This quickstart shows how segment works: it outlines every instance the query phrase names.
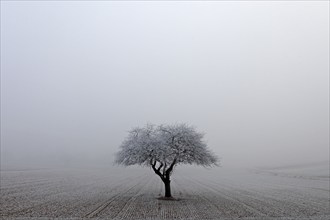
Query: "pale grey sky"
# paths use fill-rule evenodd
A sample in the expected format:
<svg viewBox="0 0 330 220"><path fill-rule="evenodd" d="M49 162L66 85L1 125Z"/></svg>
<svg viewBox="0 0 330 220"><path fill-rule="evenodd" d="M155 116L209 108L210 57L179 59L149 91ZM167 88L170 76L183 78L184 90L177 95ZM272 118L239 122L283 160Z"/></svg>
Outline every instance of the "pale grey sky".
<svg viewBox="0 0 330 220"><path fill-rule="evenodd" d="M168 2L66 1L26 2L1 1L1 166L45 166L57 164L70 165L84 162L88 165L112 165L113 155L131 127L142 126L148 123L165 123L186 122L205 132L209 147L222 158L222 166L256 166L311 162L329 160L329 1L256 2L252 1Z"/></svg>

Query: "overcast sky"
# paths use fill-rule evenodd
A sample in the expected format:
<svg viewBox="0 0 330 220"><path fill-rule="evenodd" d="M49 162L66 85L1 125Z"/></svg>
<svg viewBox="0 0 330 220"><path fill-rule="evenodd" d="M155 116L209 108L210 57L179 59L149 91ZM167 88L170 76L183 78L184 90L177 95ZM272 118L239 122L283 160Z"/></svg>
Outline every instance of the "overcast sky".
<svg viewBox="0 0 330 220"><path fill-rule="evenodd" d="M251 2L237 1L184 2L172 1L162 2L72 1L21 2L1 1L1 167L21 166L76 165L82 162L88 167L97 164L109 166L113 164L113 156L130 128L148 123L165 124L185 122L206 133L205 138L210 148L222 159L222 166L271 166L329 160L329 1Z"/></svg>

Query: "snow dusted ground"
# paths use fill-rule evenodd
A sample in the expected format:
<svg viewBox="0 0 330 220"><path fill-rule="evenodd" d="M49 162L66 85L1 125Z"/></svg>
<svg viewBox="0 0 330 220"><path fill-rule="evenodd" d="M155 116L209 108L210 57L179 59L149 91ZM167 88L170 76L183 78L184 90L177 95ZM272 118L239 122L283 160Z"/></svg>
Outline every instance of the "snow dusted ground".
<svg viewBox="0 0 330 220"><path fill-rule="evenodd" d="M177 168L172 178L172 194L179 201L166 201L156 199L163 194L163 185L158 177L148 168L121 168L117 167L106 169L74 169L58 170L54 169L32 170L1 171L1 182L0 219L46 219L50 218L67 219L188 219L286 219L330 219L329 196L329 167L325 164L318 168L296 167L278 169L238 170L229 170L225 168L218 168L206 169L197 167L183 168Z"/></svg>

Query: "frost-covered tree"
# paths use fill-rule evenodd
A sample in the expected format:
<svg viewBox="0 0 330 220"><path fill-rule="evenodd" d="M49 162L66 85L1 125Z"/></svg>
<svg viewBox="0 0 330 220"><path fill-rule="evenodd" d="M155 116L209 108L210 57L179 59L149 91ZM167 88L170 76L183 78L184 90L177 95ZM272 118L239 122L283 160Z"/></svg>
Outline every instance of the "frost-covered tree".
<svg viewBox="0 0 330 220"><path fill-rule="evenodd" d="M207 149L207 146L203 140L203 134L196 131L194 127L185 124L167 125L163 125L157 126L149 124L141 128L135 128L130 131L128 136L120 146L121 150L117 153L115 162L126 166L135 165L142 165L151 167L155 173L159 176L165 185L165 198L171 197L170 177L173 172L174 167L180 164L195 164L205 166L217 165L219 159L212 152Z"/></svg>

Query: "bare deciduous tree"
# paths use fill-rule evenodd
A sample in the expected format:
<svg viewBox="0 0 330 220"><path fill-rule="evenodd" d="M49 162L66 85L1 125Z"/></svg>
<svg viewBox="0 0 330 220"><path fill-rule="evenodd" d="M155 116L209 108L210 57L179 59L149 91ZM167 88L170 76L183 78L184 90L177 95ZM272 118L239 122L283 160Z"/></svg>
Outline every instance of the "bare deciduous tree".
<svg viewBox="0 0 330 220"><path fill-rule="evenodd" d="M153 170L161 179L165 185L165 198L171 198L170 177L175 166L181 164L195 164L205 166L217 165L218 159L213 153L208 150L204 141L202 140L204 135L198 132L192 127L185 124L177 124L175 125L162 125L158 126L152 125L147 125L141 128L135 128L130 131L128 137L122 142L121 149L116 156L116 163L128 166L133 165L141 165L150 166Z"/></svg>

